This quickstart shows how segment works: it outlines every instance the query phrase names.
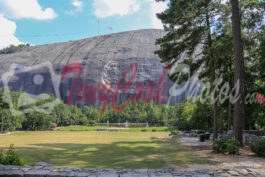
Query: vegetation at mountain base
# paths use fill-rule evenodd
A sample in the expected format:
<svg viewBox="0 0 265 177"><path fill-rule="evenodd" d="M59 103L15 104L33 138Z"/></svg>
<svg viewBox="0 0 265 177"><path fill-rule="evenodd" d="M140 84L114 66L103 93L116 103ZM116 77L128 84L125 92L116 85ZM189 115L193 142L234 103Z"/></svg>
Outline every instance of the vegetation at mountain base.
<svg viewBox="0 0 265 177"><path fill-rule="evenodd" d="M27 113L15 116L12 113L7 103L3 102L2 95L3 97L3 90L1 90L0 95L1 113L2 117L0 123L0 127L3 127L1 132L5 132L19 130L30 130L34 131L39 130L50 130L59 127L79 125L83 126L85 130L89 130L88 126L93 127L102 125L106 126L109 123L109 126L114 125L118 127L126 127L126 122L137 124L134 126L142 126L139 130L146 129L146 131L152 131L153 127L158 127L162 126L167 127L172 127L172 129L157 129L153 131L160 131L165 130L169 131L178 130L187 130L196 129L206 131L213 131L213 120L210 99L203 104L202 104L198 98L197 101L190 99L182 103L172 106L168 106L164 104L159 105L152 102L148 103L144 103L143 101L139 101L137 104L130 102L124 111L120 113L116 113L111 106L108 106L102 116L100 116L100 108L89 106L78 107L75 105L68 106L62 101L55 105L51 112L48 114L43 113L38 110L34 110ZM249 120L247 123L248 129L265 129L264 115L259 113L260 110L264 110L264 106L256 105L261 109L257 110L253 110L249 116ZM28 107L24 105L30 105L32 109L36 109L35 103L33 104L27 104L27 101L31 103L29 95L26 99L26 95L20 92L11 92L12 102L15 109L22 111ZM229 119L228 115L229 109L225 106L223 109L223 121L218 123L218 128L223 127L227 130ZM48 102L46 99L45 103L54 101L55 99L51 94ZM18 103L25 106L18 106ZM18 96L22 95L23 99ZM37 105L42 103L37 102Z"/></svg>
<svg viewBox="0 0 265 177"><path fill-rule="evenodd" d="M11 45L8 47L4 48L0 50L0 54L9 54L14 53L18 51L23 50L21 49L31 46L28 44L22 44L15 46L16 45Z"/></svg>

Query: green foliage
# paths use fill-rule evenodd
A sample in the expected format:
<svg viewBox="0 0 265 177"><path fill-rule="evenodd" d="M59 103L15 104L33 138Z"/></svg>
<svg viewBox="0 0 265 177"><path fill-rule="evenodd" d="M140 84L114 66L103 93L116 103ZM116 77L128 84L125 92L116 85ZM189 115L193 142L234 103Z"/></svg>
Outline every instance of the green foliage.
<svg viewBox="0 0 265 177"><path fill-rule="evenodd" d="M86 127L89 123L88 119L85 117L84 117L80 119L80 124L82 125L86 125Z"/></svg>
<svg viewBox="0 0 265 177"><path fill-rule="evenodd" d="M0 164L7 165L15 165L22 166L26 165L26 163L15 151L14 145L12 144L11 144L5 154L5 156L2 150L0 153Z"/></svg>
<svg viewBox="0 0 265 177"><path fill-rule="evenodd" d="M9 54L14 53L24 48L29 46L29 44L23 45L25 44L21 44L17 46L11 45L10 46L0 50L0 54Z"/></svg>
<svg viewBox="0 0 265 177"><path fill-rule="evenodd" d="M57 124L53 122L51 124L51 128L53 129L57 128Z"/></svg>
<svg viewBox="0 0 265 177"><path fill-rule="evenodd" d="M22 126L23 130L46 130L52 128L51 125L52 119L51 115L47 114L45 114L35 111L34 111L26 114L26 118L24 122L23 120Z"/></svg>
<svg viewBox="0 0 265 177"><path fill-rule="evenodd" d="M203 130L199 129L197 133L200 134L206 133L205 132L205 130Z"/></svg>
<svg viewBox="0 0 265 177"><path fill-rule="evenodd" d="M130 102L124 111L118 114L114 112L111 105L108 105L104 113L100 118L100 110L101 109L87 106L80 108L76 106L67 106L62 101L54 107L52 114L45 114L35 111L27 113L21 116L13 116L10 111L8 104L2 102L3 91L0 91L0 116L4 111L3 127L4 131L27 130L48 130L55 127L55 123L58 127L74 125L86 125L95 126L99 123L105 123L109 120L110 123L115 123L123 126L126 120L130 123L140 123L146 125L148 121L149 127L156 127L160 126L173 127L173 129L182 130L192 130L190 129L206 130L213 125L211 105L210 100L206 100L206 103L201 103L197 97L188 100L182 103L172 106L167 106L163 104L159 105L152 102L148 103L141 102L135 103ZM247 116L248 114L247 124L249 128L254 129L257 123L259 129L265 128L265 122L264 115L265 107L258 104L249 105ZM12 100L15 108L19 110L17 106L17 96L22 95L20 100L22 105L28 100L27 95L20 92L11 92ZM224 107L224 119L223 124L227 126L227 119L228 107ZM54 100L54 96L49 99ZM0 118L0 128L2 123Z"/></svg>
<svg viewBox="0 0 265 177"><path fill-rule="evenodd" d="M3 150L1 150L0 153L0 164L3 164L4 162L4 157Z"/></svg>
<svg viewBox="0 0 265 177"><path fill-rule="evenodd" d="M207 108L205 105L200 105L190 102L186 102L174 106L158 105L152 102L148 103L141 101L135 104L135 103L130 102L124 111L117 115L113 110L111 105L107 107L102 117L99 116L100 109L86 106L79 108L76 106L67 106L62 101L54 107L52 114L44 114L37 111L30 112L20 116L13 117L7 104L3 103L2 99L1 99L0 104L4 109L0 110L0 114L4 110L4 131L27 130L45 130L53 128L57 126L59 127L73 125L95 125L98 123L105 123L108 121L111 123L117 123L121 125L127 120L130 123L138 123L147 124L152 127L163 126L173 126L177 129L184 130L195 128L200 128L205 129L204 118L203 110ZM17 98L20 96L20 105L29 105L27 103L33 101L27 96L29 95L19 92L10 92L15 109L20 110L17 106L18 102ZM45 97L49 96L49 101L54 101L55 97L43 94L41 97ZM0 91L0 99L2 96L4 91ZM32 103L30 106L35 106ZM197 109L201 109L198 112Z"/></svg>
<svg viewBox="0 0 265 177"><path fill-rule="evenodd" d="M259 156L264 156L265 154L265 138L261 138L252 143L250 147L251 147L251 150Z"/></svg>
<svg viewBox="0 0 265 177"><path fill-rule="evenodd" d="M233 154L239 154L239 150L237 141L233 138L220 138L215 140L214 139L213 146L213 150L217 153L221 153L226 154L224 153Z"/></svg>
<svg viewBox="0 0 265 177"><path fill-rule="evenodd" d="M184 105L181 110L184 114L179 114L173 119L169 119L169 122L180 127L180 129L189 129L194 128L201 129L205 129L206 123L205 118L209 116L209 128L215 122L214 130L216 133L217 114L217 110L222 110L220 114L220 131L224 127L230 127L233 122L229 121L234 110L233 105L230 104L228 98L220 92L220 88L226 84L228 88L228 94L233 93L232 89L234 86L234 71L235 67L233 59L234 59L233 43L233 37L237 36L232 33L231 15L232 11L231 2L225 3L218 1L190 0L169 0L167 9L157 15L163 24L166 34L155 42L161 47L155 52L161 58L161 62L170 67L175 68L176 64L184 64L189 66L190 72L183 72L183 70L171 70L169 78L180 83L190 78L195 72L204 83L210 82L212 86L215 78L220 78L222 83L216 86L216 92L218 97L226 101L221 101L217 99L218 105L209 106L209 102L213 100L212 94L207 95L210 99L205 103L201 104L197 102L195 107L191 104ZM240 1L241 27L242 38L244 46L245 76L244 78L246 98L251 98L256 91L265 94L265 86L264 82L265 78L264 70L265 64L264 55L265 57L265 39L264 10L265 2L257 0L250 0L246 1ZM255 95L252 104L246 103L246 120L244 120L246 124L245 129L264 129L265 125L264 106L254 103L255 99ZM194 50L199 46L201 51ZM222 106L222 109L217 108Z"/></svg>
<svg viewBox="0 0 265 177"><path fill-rule="evenodd" d="M91 126L95 126L96 125L96 121L94 120L89 120L88 125Z"/></svg>
<svg viewBox="0 0 265 177"><path fill-rule="evenodd" d="M176 135L179 133L179 130L171 130L169 136Z"/></svg>

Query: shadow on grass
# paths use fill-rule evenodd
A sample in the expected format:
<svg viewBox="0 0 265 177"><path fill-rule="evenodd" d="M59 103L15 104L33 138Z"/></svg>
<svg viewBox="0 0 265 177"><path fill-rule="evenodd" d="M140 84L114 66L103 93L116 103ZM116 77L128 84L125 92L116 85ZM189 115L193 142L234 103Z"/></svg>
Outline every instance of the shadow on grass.
<svg viewBox="0 0 265 177"><path fill-rule="evenodd" d="M121 141L108 144L85 144L63 143L56 143L51 144L47 143L43 144L31 144L32 147L28 148L15 147L26 161L32 163L29 165L35 165L36 162L42 161L54 164L56 166L62 166L86 168L107 168L122 169L126 168L133 169L145 169L168 168L179 168L191 164L204 164L215 163L207 157L201 157L192 152L185 149L177 143L164 142L157 140L150 141L139 141L133 142Z"/></svg>

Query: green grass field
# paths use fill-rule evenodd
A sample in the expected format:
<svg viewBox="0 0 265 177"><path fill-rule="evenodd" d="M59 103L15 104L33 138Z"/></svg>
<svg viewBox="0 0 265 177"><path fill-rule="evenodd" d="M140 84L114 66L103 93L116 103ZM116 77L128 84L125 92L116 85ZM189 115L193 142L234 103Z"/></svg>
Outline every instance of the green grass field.
<svg viewBox="0 0 265 177"><path fill-rule="evenodd" d="M43 161L54 164L56 166L62 166L86 168L113 168L118 169L127 168L131 169L142 168L146 169L159 168L176 168L195 163L212 163L208 158L197 156L193 152L186 150L177 143L175 142L164 141L153 137L164 137L168 135L168 132L106 132L84 131L39 131L37 132L19 132L6 135L0 136L0 149L6 150L10 144L14 144L16 150L29 165L33 165L37 162Z"/></svg>

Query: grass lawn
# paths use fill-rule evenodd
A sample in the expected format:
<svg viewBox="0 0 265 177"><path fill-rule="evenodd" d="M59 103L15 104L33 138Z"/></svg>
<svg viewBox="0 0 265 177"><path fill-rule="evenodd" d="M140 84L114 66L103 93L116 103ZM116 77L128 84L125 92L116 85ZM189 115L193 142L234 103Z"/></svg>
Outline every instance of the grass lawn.
<svg viewBox="0 0 265 177"><path fill-rule="evenodd" d="M83 131L39 131L37 132L19 132L6 135L0 136L0 149L4 149L8 148L10 144L14 144L16 150L29 165L33 165L37 162L43 161L54 164L56 166L62 166L86 168L113 168L117 169L126 168L132 169L141 168L174 168L183 167L186 165L194 163L212 163L208 158L197 156L192 152L186 150L177 143L175 142L166 142L153 137L163 137L168 135L168 132L105 132Z"/></svg>

